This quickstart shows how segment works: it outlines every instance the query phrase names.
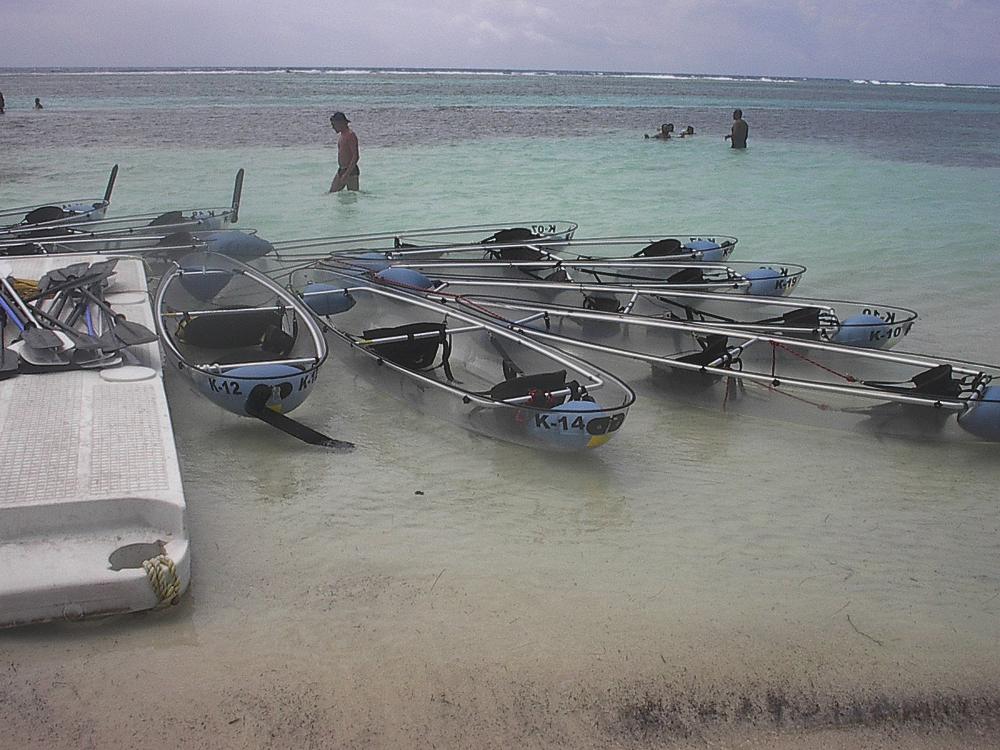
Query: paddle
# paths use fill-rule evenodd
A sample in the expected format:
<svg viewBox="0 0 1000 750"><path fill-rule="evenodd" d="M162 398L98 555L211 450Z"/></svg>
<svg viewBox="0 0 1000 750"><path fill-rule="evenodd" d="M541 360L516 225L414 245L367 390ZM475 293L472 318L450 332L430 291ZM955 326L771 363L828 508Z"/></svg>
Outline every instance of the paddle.
<svg viewBox="0 0 1000 750"><path fill-rule="evenodd" d="M234 190L229 219L230 223L234 224L238 222L238 218L241 200L244 177L244 169L240 168L236 175L234 186Z"/></svg>
<svg viewBox="0 0 1000 750"><path fill-rule="evenodd" d="M74 347L80 349L96 350L102 348L100 340L95 336L75 329L70 325L47 313L40 309L36 306L32 306L33 312L64 332L73 342Z"/></svg>
<svg viewBox="0 0 1000 750"><path fill-rule="evenodd" d="M0 379L5 379L18 374L19 372L20 359L17 353L0 345ZM8 317L5 313L1 313L3 319L0 325L0 342L2 342L2 333L6 326Z"/></svg>
<svg viewBox="0 0 1000 750"><path fill-rule="evenodd" d="M97 273L88 273L80 277L52 285L29 296L24 298L26 302L32 302L38 299L54 295L61 292L78 289L84 286L89 286L103 281L115 272L112 270L101 270ZM97 266L105 266L105 261L94 265Z"/></svg>
<svg viewBox="0 0 1000 750"><path fill-rule="evenodd" d="M267 402L271 395L271 387L262 384L254 387L244 407L248 414L306 443L329 448L338 452L349 452L354 450L356 446L352 443L331 438L267 407Z"/></svg>
<svg viewBox="0 0 1000 750"><path fill-rule="evenodd" d="M103 199L104 204L110 205L111 201L111 198L119 168L119 164L115 164L112 168L106 188Z"/></svg>
<svg viewBox="0 0 1000 750"><path fill-rule="evenodd" d="M85 273L91 264L84 262L76 263L60 268L51 270L42 275L39 279L38 284L39 291L45 291L49 286L62 283L79 278Z"/></svg>
<svg viewBox="0 0 1000 750"><path fill-rule="evenodd" d="M20 308L20 312L15 312L5 299L0 295L0 304L5 312L15 323L21 331L21 336L26 345L33 349L44 350L62 350L74 346L68 337L63 338L55 332L41 327L6 278L0 278L3 289L11 303Z"/></svg>
<svg viewBox="0 0 1000 750"><path fill-rule="evenodd" d="M94 294L86 287L82 287L81 292L101 308L109 317L111 324L108 332L124 344L128 346L150 343L158 341L158 336L152 331L141 324L127 320L123 314L117 313L100 297Z"/></svg>

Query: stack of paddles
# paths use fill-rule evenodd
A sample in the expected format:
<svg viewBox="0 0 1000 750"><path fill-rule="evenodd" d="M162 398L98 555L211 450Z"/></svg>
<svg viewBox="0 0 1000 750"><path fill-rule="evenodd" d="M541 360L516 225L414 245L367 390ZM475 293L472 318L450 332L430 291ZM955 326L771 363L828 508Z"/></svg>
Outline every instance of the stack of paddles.
<svg viewBox="0 0 1000 750"><path fill-rule="evenodd" d="M2 325L4 346L0 355L0 379L20 374L33 374L82 369L97 369L115 366L135 359L130 347L157 341L157 335L147 327L132 321L114 310L105 298L105 291L114 272L117 258L94 263L75 263L46 273L36 281L9 277L0 279L0 321Z"/></svg>

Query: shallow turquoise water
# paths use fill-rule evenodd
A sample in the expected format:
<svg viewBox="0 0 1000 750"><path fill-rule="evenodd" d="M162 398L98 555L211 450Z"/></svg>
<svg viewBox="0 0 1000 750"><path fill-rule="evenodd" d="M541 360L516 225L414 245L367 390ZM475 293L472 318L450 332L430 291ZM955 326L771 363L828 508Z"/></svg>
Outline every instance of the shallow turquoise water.
<svg viewBox="0 0 1000 750"><path fill-rule="evenodd" d="M585 458L558 459L470 435L407 409L331 362L298 418L361 447L349 457L328 457L206 406L174 379L167 380L184 474L194 555L193 589L174 615L24 631L4 638L5 654L30 681L63 680L81 689L122 669L185 688L159 706L167 717L239 702L229 678L266 688L284 681L339 695L322 717L408 735L406 719L417 722L441 690L489 698L547 722L580 693L598 705L620 691L695 700L744 689L755 702L776 684L792 695L844 698L874 690L890 699L983 691L1000 676L1000 529L996 492L1000 474L997 446L879 439L772 420L742 419L641 397L617 439ZM997 250L1000 168L881 158L861 143L787 140L754 129L745 154L725 147L725 119L702 126L695 138L662 143L642 139L643 128L581 129L571 112L560 115L564 135L486 135L407 144L408 122L370 141L360 117L362 192L327 195L336 154L322 116L310 144L210 147L148 145L148 131L118 145L69 139L0 154L0 205L101 194L111 163L121 164L114 214L228 204L235 171L247 169L241 223L273 240L445 225L576 220L580 236L695 232L736 235L739 259L803 263L809 269L798 292L809 296L880 300L914 308L922 315L903 348L1000 363ZM96 716L125 698L129 685L110 686L91 706ZM73 724L72 699L53 696L54 721ZM538 705L520 705L510 686L532 684ZM461 721L479 712L474 701L437 721ZM59 668L37 656L54 647L62 654ZM370 704L367 721L349 715L352 706ZM241 127L223 112L218 127Z"/></svg>

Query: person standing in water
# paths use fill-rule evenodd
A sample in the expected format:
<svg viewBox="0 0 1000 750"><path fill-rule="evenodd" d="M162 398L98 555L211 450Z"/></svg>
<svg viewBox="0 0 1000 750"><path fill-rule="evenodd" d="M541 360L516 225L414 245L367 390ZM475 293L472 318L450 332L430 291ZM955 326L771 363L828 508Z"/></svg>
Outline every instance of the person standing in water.
<svg viewBox="0 0 1000 750"><path fill-rule="evenodd" d="M337 111L330 118L332 128L338 133L338 169L330 187L330 192L337 192L345 188L351 191L358 191L360 170L358 166L359 156L359 146L357 136L349 126L349 121L344 113Z"/></svg>
<svg viewBox="0 0 1000 750"><path fill-rule="evenodd" d="M40 98L36 97L34 101L34 109L37 110L41 110L44 108L43 107L40 101Z"/></svg>
<svg viewBox="0 0 1000 750"><path fill-rule="evenodd" d="M3 114L5 110L5 101L2 92L0 92L0 114Z"/></svg>
<svg viewBox="0 0 1000 750"><path fill-rule="evenodd" d="M741 109L737 109L732 113L733 121L731 129L731 134L725 136L725 139L731 141L731 147L735 149L744 149L747 147L748 129L748 124L743 119L743 114Z"/></svg>

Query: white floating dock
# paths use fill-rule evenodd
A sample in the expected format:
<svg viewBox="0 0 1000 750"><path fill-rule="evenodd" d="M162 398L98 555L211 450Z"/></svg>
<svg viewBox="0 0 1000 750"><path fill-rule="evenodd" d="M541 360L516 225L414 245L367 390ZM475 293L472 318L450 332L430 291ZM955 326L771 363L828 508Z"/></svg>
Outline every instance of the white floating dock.
<svg viewBox="0 0 1000 750"><path fill-rule="evenodd" d="M183 491L163 382L158 343L129 347L136 359L124 367L19 375L0 381L0 421L4 437L0 463L0 627L142 610L175 600L189 586L190 564ZM142 261L121 258L105 297L118 314L154 329ZM99 255L0 257L0 274L35 280L47 271L77 262L105 260ZM5 344L17 331L8 323ZM109 558L117 551L114 566Z"/></svg>

